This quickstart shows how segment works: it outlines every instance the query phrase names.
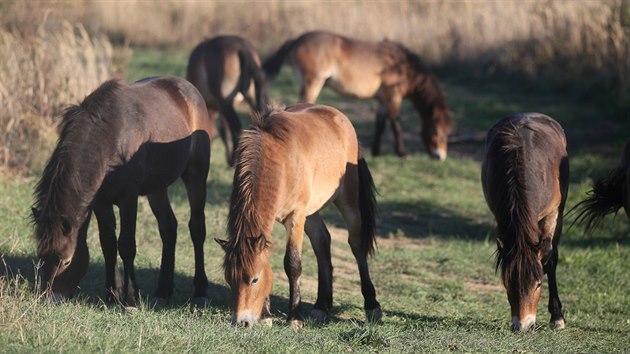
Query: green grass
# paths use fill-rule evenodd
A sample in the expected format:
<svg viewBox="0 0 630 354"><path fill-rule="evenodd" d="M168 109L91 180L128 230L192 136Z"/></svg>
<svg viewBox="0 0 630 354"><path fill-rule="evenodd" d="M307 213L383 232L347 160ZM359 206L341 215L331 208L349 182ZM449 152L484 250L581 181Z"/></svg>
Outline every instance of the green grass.
<svg viewBox="0 0 630 354"><path fill-rule="evenodd" d="M482 143L470 143L451 146L450 158L439 164L424 155L419 138L419 119L407 103L403 108L403 122L412 155L401 160L392 154L390 133L386 134L383 157L367 159L380 193L379 248L370 265L384 317L382 325L364 324L358 276L339 215L334 208L326 208L323 214L332 230L335 273L333 320L321 326L310 322L298 332L283 325L287 307L288 287L282 264L284 234L282 226L274 231L273 266L275 274L272 302L274 326L235 329L229 325L229 294L220 269L222 251L211 239L226 237L225 223L233 170L226 167L222 143L214 142L206 212L208 237L205 248L212 306L202 311L192 311L188 303L192 290L193 258L187 227L188 212L183 185L172 186L170 194L179 223L176 262L176 289L171 306L154 308L149 297L156 284L161 248L156 223L144 198L139 205L137 273L145 301L138 311L128 312L103 306L104 270L95 224L90 229L88 238L92 261L76 300L62 305L49 304L32 292L34 242L27 218L36 176L19 179L7 176L0 179L0 251L11 272L0 279L0 347L3 352L128 352L252 352L391 352L618 352L630 349L630 222L622 215L608 219L590 235L567 225L560 245L559 288L568 328L554 332L547 327L546 290L538 310L539 329L533 334L514 334L509 330L510 314L507 299L493 266L495 247L492 218L484 201L479 180ZM600 106L561 95L520 90L517 85L481 84L453 76L443 78L456 128L462 131L484 131L503 115L520 111L542 111L556 118L567 131L572 170L568 208L584 197L590 183L618 161L628 124ZM135 50L127 72L131 81L150 75L183 75L187 53ZM351 117L365 146L369 144L372 132L375 102L346 100L325 89L320 102L339 107ZM310 247L304 246L303 298L307 312L316 296L316 263ZM288 69L271 86L274 100L288 105L297 98L297 89Z"/></svg>

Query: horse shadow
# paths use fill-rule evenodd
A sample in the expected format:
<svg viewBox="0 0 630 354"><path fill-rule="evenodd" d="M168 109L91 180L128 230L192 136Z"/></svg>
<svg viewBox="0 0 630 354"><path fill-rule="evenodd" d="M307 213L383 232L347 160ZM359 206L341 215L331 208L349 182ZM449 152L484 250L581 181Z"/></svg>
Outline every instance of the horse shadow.
<svg viewBox="0 0 630 354"><path fill-rule="evenodd" d="M141 303L145 303L150 310L158 312L180 307L186 307L190 305L190 296L193 292L193 277L178 272L174 272L174 293L169 303L164 306L154 306L153 297L149 295L157 284L159 273L159 268L136 267L135 271L141 294ZM34 256L9 254L0 254L0 277L4 276L10 279L19 278L27 282L29 287L34 291L35 278L37 273L37 262ZM105 271L104 264L97 262L91 262L87 272L80 285L74 297L94 305L100 305L104 304ZM209 308L225 313L229 313L231 308L231 294L228 286L210 281L208 285ZM285 310L289 305L289 299L282 296L270 295L272 313L276 319L286 318ZM303 301L302 306L305 314L313 308L314 303Z"/></svg>
<svg viewBox="0 0 630 354"><path fill-rule="evenodd" d="M396 201L379 202L379 216L377 222L377 234L382 237L393 238L402 236L414 239L423 239L438 236L442 239L465 239L482 242L494 238L494 225L489 222L472 219L458 214L450 210L425 201L402 202ZM341 228L346 228L345 223L335 208L327 207L321 212L328 225Z"/></svg>

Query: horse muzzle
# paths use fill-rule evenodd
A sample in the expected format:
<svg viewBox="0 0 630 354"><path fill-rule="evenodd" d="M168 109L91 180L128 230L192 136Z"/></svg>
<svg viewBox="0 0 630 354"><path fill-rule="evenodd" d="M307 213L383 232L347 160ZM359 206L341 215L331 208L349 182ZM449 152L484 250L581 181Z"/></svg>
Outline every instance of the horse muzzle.
<svg viewBox="0 0 630 354"><path fill-rule="evenodd" d="M513 316L512 321L512 330L516 332L525 332L532 331L536 328L535 327L536 316L532 315L527 315L524 319L520 320L518 316Z"/></svg>

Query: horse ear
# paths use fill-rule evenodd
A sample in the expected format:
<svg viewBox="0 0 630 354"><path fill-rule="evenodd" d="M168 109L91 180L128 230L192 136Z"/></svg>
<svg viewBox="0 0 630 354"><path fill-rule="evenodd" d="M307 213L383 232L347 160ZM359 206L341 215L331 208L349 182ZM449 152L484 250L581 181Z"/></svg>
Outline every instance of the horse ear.
<svg viewBox="0 0 630 354"><path fill-rule="evenodd" d="M227 245L228 241L226 240L222 240L217 238L213 239L221 246L224 251L227 251Z"/></svg>

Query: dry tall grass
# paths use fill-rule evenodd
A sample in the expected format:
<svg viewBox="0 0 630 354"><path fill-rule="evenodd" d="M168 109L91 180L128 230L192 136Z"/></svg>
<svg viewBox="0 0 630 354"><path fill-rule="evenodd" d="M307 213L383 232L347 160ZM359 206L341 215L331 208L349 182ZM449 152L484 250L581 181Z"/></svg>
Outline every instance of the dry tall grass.
<svg viewBox="0 0 630 354"><path fill-rule="evenodd" d="M106 33L113 42L154 47L176 47L188 52L202 38L229 33L249 37L264 54L269 54L283 42L308 30L326 29L359 38L378 40L386 38L404 43L433 65L474 70L485 74L511 73L558 87L568 88L578 86L585 92L601 91L630 107L630 31L622 26L623 0L560 0L550 1L484 0L342 1L276 0L254 1L136 0L114 1L85 0L81 1L59 0L44 1L0 0L0 70L0 99L6 109L0 112L0 164L13 164L19 155L31 159L34 148L26 145L51 125L32 125L34 116L48 117L57 112L59 105L74 102L108 76L112 55L110 43L100 35L88 36L82 26L90 33ZM42 29L42 17L59 29L50 34Z"/></svg>
<svg viewBox="0 0 630 354"><path fill-rule="evenodd" d="M59 114L65 106L76 103L111 75L113 48L105 36L90 36L82 26L61 22L59 27L51 28L40 23L35 30L21 33L0 28L0 108L0 166L4 169L19 169L40 165L50 152L51 140L55 139L53 117Z"/></svg>
<svg viewBox="0 0 630 354"><path fill-rule="evenodd" d="M270 0L253 2L239 1L217 1L209 2L170 0L151 1L143 0L129 0L120 2L85 1L77 16L94 27L105 30L119 39L146 46L178 46L185 49L190 48L204 37L227 33L239 34L251 38L263 53L269 53L287 39L312 29L327 29L354 37L378 40L385 38L402 42L418 52L428 62L434 65L465 63L486 73L504 72L521 74L532 79L547 79L557 86L564 87L577 84L608 90L627 100L630 84L630 33L621 26L622 0L558 0L554 1L480 0L441 1L437 0L395 1L384 0L366 1L306 1Z"/></svg>

